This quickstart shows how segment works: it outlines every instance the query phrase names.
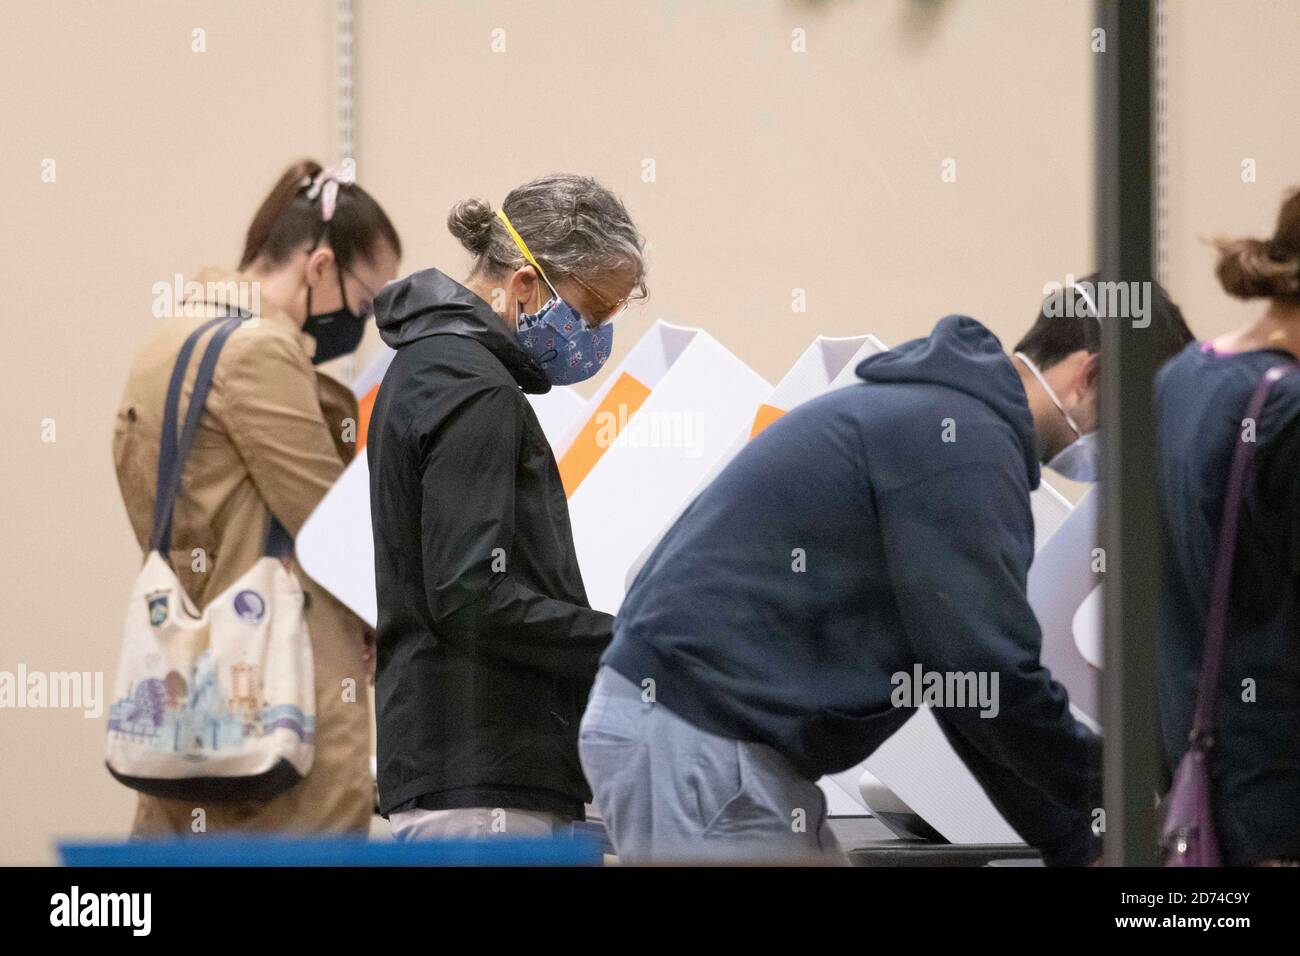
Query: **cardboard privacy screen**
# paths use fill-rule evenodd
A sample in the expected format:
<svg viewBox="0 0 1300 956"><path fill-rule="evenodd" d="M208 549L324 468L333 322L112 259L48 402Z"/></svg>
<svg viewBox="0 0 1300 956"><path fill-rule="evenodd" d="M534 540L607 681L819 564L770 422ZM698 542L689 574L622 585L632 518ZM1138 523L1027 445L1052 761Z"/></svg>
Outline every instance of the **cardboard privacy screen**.
<svg viewBox="0 0 1300 956"><path fill-rule="evenodd" d="M1100 730L1101 625L1100 606L1102 573L1096 565L1098 495L1095 486L1088 490L1054 535L1037 553L1028 580L1028 596L1042 629L1042 662L1068 691L1072 710L1077 718L1094 730Z"/></svg>
<svg viewBox="0 0 1300 956"><path fill-rule="evenodd" d="M770 424L801 403L836 388L858 381L855 372L856 366L865 358L886 350L886 346L874 336L869 335L841 338L818 336L793 365L759 408L746 440L752 439Z"/></svg>
<svg viewBox="0 0 1300 956"><path fill-rule="evenodd" d="M750 427L756 408L771 391L771 385L703 330L675 326L659 321L640 339L589 401L563 438L553 445L568 499L575 544L589 601L593 607L615 614L623 600L625 579L634 561L677 512L681 502L699 486L740 429Z"/></svg>
<svg viewBox="0 0 1300 956"><path fill-rule="evenodd" d="M853 370L863 358L885 350L885 346L872 335L842 338L817 337L775 387L757 403L754 414L732 437L725 449L694 488L676 504L667 520L628 568L625 583L628 587L663 536L703 489L708 486L750 440L797 405L837 387L856 381Z"/></svg>
<svg viewBox="0 0 1300 956"><path fill-rule="evenodd" d="M358 420L358 454L306 521L295 543L298 560L309 575L373 628L377 618L368 464L364 449L369 420L380 383L395 353L387 347L353 385L360 409ZM582 408L582 399L569 388L554 388L546 394L527 396L549 441L555 442Z"/></svg>

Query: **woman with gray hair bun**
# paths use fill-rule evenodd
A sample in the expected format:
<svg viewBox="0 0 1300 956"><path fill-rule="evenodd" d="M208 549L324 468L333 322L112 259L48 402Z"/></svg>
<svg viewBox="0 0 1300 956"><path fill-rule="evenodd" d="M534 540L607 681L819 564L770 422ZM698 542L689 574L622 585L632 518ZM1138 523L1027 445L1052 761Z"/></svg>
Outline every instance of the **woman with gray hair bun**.
<svg viewBox="0 0 1300 956"><path fill-rule="evenodd" d="M631 300L645 296L643 240L618 197L590 178L554 174L513 189L497 210L477 198L458 202L448 216L448 228L473 257L468 274L460 283L432 267L386 287L374 303L380 336L397 351L376 398L368 439L378 607L377 713L380 808L399 839L549 834L582 816L591 794L578 761L577 730L601 654L611 637L613 618L589 607L574 548L566 500L554 456L525 395L589 378L610 358L615 320Z"/></svg>

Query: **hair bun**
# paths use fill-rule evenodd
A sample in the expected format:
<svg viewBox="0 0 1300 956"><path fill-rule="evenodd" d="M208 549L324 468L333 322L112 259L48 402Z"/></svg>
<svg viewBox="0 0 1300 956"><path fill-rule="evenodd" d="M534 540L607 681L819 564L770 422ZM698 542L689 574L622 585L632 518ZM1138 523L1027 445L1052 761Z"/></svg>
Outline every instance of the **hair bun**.
<svg viewBox="0 0 1300 956"><path fill-rule="evenodd" d="M1216 274L1224 290L1234 297L1245 299L1261 297L1270 298L1292 296L1300 292L1300 257L1289 255L1274 242L1255 239L1220 240L1216 245L1220 254Z"/></svg>
<svg viewBox="0 0 1300 956"><path fill-rule="evenodd" d="M491 240L491 231L496 218L491 206L483 200L470 198L457 202L452 208L448 216L447 225L450 232L469 252L477 256L483 254L489 247Z"/></svg>

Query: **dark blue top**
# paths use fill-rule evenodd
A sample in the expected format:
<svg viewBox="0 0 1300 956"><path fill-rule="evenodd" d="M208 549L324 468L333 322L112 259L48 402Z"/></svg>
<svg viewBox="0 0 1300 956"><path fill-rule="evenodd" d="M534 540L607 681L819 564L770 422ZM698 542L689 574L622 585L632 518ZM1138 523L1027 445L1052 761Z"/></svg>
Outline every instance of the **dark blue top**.
<svg viewBox="0 0 1300 956"><path fill-rule="evenodd" d="M756 436L690 506L659 544L629 590L603 661L637 684L652 679L657 701L706 731L775 747L809 780L861 762L913 713L891 703L892 676L901 672L980 672L998 677L999 713L988 719L974 707L935 709L940 724L1007 820L1051 862L1085 862L1096 850L1087 828L1089 810L1098 806L1099 742L1069 714L1066 692L1039 663L1041 635L1024 590L1034 545L1029 493L1040 482L1036 442L1024 388L995 336L972 318L949 315L929 336L865 360L856 371L863 381L801 405Z"/></svg>
<svg viewBox="0 0 1300 956"><path fill-rule="evenodd" d="M1275 386L1256 427L1256 460L1246 491L1236 553L1227 642L1218 703L1218 732L1210 763L1219 836L1226 863L1241 864L1280 857L1300 858L1300 596L1300 528L1300 376L1289 376ZM1213 559L1232 450L1242 431L1242 419L1251 391L1267 368L1292 359L1290 354L1264 350L1218 356L1194 342L1164 367L1156 383L1166 579L1160 647L1160 700L1166 768L1172 771L1185 751L1195 703Z"/></svg>

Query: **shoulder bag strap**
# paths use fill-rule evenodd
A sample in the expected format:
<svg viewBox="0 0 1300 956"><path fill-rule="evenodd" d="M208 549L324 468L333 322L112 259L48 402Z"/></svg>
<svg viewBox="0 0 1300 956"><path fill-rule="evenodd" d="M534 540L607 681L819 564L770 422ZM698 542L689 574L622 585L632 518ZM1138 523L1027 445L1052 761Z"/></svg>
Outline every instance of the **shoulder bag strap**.
<svg viewBox="0 0 1300 956"><path fill-rule="evenodd" d="M1196 707L1190 738L1193 747L1207 749L1213 744L1213 729L1219 679L1225 646L1233 567L1240 515L1249 471L1257 442L1243 440L1238 436L1229 472L1212 574L1210 601L1208 608ZM1255 387L1247 404L1244 420L1258 421L1272 387L1285 376L1300 369L1300 364L1284 363L1268 369Z"/></svg>
<svg viewBox="0 0 1300 956"><path fill-rule="evenodd" d="M204 323L187 338L178 356L168 388L160 445L157 486L151 548L161 553L166 558L170 552L172 518L183 470L211 385L217 359L226 341L241 322L240 318L223 316ZM178 438L177 433L181 387L195 344L207 330L220 324L203 353L193 387L183 427Z"/></svg>

